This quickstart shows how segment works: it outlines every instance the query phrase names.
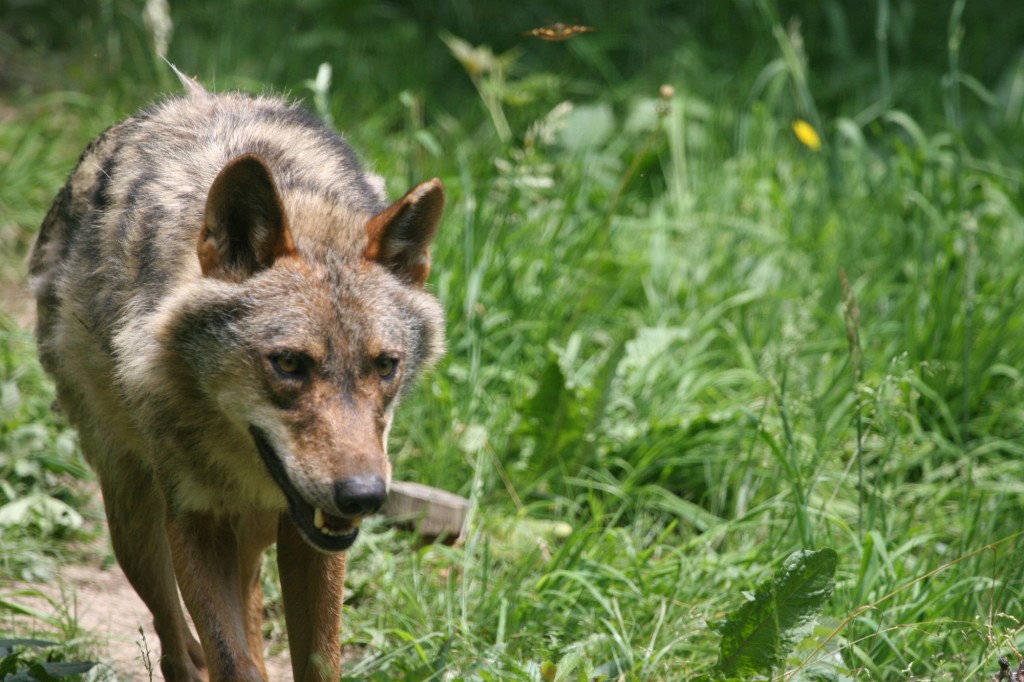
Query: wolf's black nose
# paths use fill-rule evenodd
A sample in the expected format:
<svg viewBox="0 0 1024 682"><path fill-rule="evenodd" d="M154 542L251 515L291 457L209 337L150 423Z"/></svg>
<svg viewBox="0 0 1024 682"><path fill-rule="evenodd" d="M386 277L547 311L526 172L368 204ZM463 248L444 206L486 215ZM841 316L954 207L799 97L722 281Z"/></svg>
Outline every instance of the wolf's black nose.
<svg viewBox="0 0 1024 682"><path fill-rule="evenodd" d="M352 476L335 484L335 502L340 513L347 517L361 517L373 514L381 508L387 499L387 487L383 478L375 475Z"/></svg>

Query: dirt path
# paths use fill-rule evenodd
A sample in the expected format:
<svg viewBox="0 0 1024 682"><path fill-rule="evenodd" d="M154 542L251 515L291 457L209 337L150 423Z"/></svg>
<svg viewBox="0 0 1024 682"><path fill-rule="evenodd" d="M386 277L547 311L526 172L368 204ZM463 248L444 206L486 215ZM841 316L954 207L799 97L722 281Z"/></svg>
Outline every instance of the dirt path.
<svg viewBox="0 0 1024 682"><path fill-rule="evenodd" d="M99 524L103 531L88 534L93 538L68 553L78 558L76 562L58 567L55 578L48 583L21 583L18 587L39 592L44 596L16 598L19 603L56 618L60 622L73 621L91 649L118 682L144 682L163 679L159 669L160 644L153 628L151 615L126 578L118 565L111 560L108 537L102 519L102 506L98 485L94 482L78 482L87 493L83 496L89 500L83 512L90 524ZM270 682L292 681L291 662L286 648L280 653L272 656L265 650L267 672ZM143 661L143 649L148 651L154 672L151 678Z"/></svg>
<svg viewBox="0 0 1024 682"><path fill-rule="evenodd" d="M159 643L154 631L150 614L117 565L104 569L98 566L86 564L76 564L63 567L54 583L25 586L40 591L50 599L18 599L23 603L56 616L61 609L48 602L54 602L67 610L77 622L79 628L97 643L96 651L105 665L112 669L117 679L126 682L147 682L150 678L142 659L143 644L147 648L155 669L153 680L162 679L157 666ZM281 654L268 657L266 662L269 681L292 680L290 661L286 651ZM138 631L141 626L145 635L145 641Z"/></svg>

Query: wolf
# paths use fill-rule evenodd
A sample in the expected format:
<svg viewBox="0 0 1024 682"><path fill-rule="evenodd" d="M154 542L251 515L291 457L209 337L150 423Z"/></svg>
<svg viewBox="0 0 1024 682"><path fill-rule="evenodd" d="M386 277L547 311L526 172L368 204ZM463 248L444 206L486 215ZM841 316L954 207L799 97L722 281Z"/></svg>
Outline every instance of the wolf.
<svg viewBox="0 0 1024 682"><path fill-rule="evenodd" d="M386 444L397 404L419 373L434 364L444 351L443 309L425 285L430 269L430 249L444 209L445 191L439 178L421 183L390 204L378 176L363 170L350 144L299 105L268 95L214 94L179 73L186 93L159 102L111 127L88 146L45 218L29 258L30 283L38 302L37 340L41 362L55 382L59 405L79 432L82 453L98 474L115 557L152 614L162 650L160 669L166 680L264 680L260 567L264 550L275 541L294 680L338 680L345 553L358 536L360 522L386 502L391 474ZM181 599L191 615L199 641L186 624Z"/></svg>

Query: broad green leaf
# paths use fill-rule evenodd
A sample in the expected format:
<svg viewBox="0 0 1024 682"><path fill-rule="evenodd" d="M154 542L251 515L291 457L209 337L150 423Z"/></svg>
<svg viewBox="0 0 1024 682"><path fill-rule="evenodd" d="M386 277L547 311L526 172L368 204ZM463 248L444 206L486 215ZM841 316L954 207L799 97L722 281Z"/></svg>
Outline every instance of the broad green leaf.
<svg viewBox="0 0 1024 682"><path fill-rule="evenodd" d="M57 642L32 638L5 638L0 640L0 656L7 656L13 651L15 647L29 647L42 648L57 645Z"/></svg>
<svg viewBox="0 0 1024 682"><path fill-rule="evenodd" d="M718 629L722 637L717 670L728 677L768 673L780 667L793 645L797 630L814 618L832 594L838 555L832 548L816 551L802 550L790 555L770 579L758 587L753 599L737 608Z"/></svg>

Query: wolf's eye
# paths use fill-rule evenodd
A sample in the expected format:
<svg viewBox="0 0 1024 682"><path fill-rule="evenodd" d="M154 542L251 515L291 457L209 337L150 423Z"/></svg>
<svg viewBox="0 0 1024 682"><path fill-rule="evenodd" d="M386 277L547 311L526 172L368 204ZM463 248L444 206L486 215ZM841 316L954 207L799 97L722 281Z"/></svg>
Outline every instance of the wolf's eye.
<svg viewBox="0 0 1024 682"><path fill-rule="evenodd" d="M269 355L269 360L276 371L283 375L290 377L302 377L307 373L308 365L308 359L301 354L289 351Z"/></svg>
<svg viewBox="0 0 1024 682"><path fill-rule="evenodd" d="M379 377L385 379L389 379L393 377L398 365L398 360L395 358L381 355L374 360L374 368Z"/></svg>

